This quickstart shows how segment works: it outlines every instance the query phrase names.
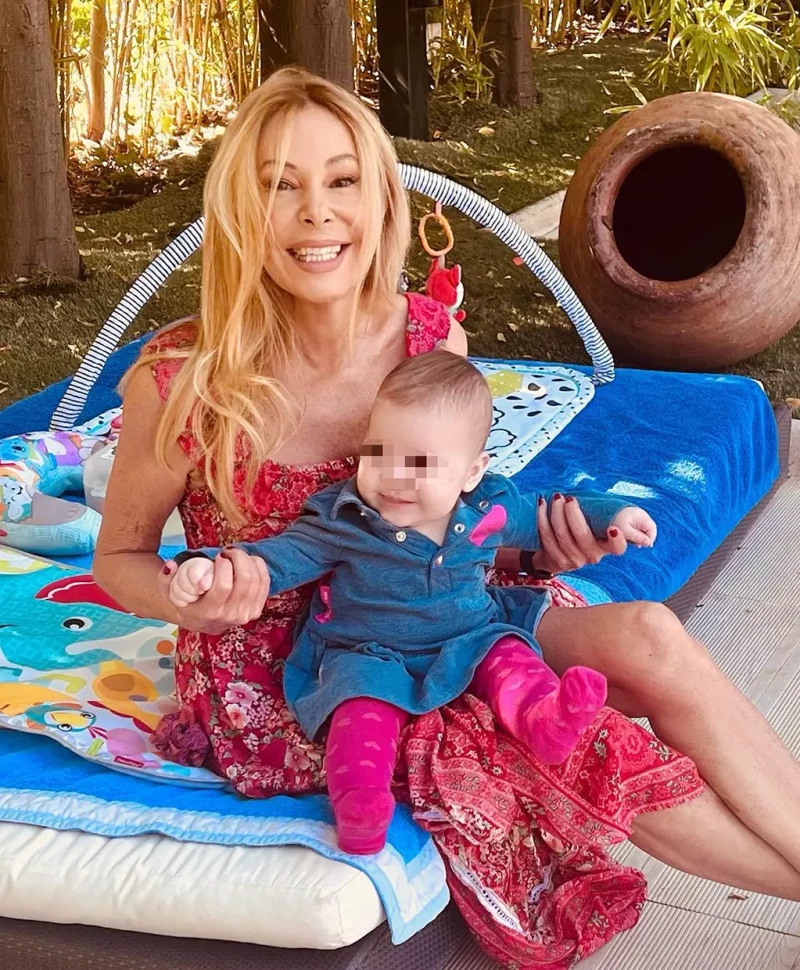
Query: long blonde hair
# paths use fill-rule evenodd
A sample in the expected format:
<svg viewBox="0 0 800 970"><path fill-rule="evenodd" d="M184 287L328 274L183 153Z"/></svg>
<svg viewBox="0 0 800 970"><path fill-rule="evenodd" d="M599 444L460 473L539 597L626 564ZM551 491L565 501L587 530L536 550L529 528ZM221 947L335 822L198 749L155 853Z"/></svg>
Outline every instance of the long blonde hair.
<svg viewBox="0 0 800 970"><path fill-rule="evenodd" d="M205 219L201 303L197 340L192 347L159 351L141 358L136 368L160 359L182 359L182 365L171 386L158 429L156 447L159 460L166 464L168 452L183 432L189 429L209 487L227 520L237 526L246 520L233 488L236 461L245 461L247 490L251 489L259 466L286 441L296 427L301 413L275 376L296 358L297 344L289 313L288 296L269 277L264 269L272 238L271 217L278 181L266 192L258 170L259 146L265 128L274 128L277 143L276 168L279 172L285 163L294 115L312 104L326 109L347 127L356 145L361 181L362 273L354 297L350 329L351 342L360 307L367 313L386 313L394 298L410 237L410 215L392 143L369 108L345 90L295 67L279 70L245 99L222 139L207 177L204 192Z"/></svg>

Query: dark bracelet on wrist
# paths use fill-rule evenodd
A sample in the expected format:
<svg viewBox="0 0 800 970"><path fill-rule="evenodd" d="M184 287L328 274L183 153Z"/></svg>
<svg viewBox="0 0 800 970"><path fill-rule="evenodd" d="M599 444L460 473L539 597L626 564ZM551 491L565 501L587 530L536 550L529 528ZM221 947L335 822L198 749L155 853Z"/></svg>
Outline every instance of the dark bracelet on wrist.
<svg viewBox="0 0 800 970"><path fill-rule="evenodd" d="M528 575L533 578L541 580L549 579L553 579L553 574L544 570L536 568L533 562L534 552L529 550L522 550L520 554L520 571Z"/></svg>
<svg viewBox="0 0 800 970"><path fill-rule="evenodd" d="M184 550L176 555L173 559L177 566L181 566L184 563L195 558L201 558L210 559L210 557L205 553L199 550Z"/></svg>

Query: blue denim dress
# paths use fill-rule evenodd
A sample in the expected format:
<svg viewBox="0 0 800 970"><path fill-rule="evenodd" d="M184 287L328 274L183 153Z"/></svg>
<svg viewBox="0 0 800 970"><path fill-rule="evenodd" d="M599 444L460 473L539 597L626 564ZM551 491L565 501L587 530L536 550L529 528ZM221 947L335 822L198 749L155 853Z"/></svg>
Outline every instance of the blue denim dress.
<svg viewBox="0 0 800 970"><path fill-rule="evenodd" d="M468 687L478 664L503 635L515 634L540 653L534 637L538 618L548 604L546 591L521 587L504 589L487 586L485 576L500 546L533 550L539 546L537 520L538 494L522 494L509 479L488 473L476 489L460 499L441 547L419 532L395 528L361 500L353 478L326 488L309 499L299 519L277 537L236 546L265 560L271 579L270 596L325 577L314 593L308 613L299 621L294 648L285 664L284 687L287 703L309 738L313 739L333 711L345 700L365 696L384 700L414 715L429 712L456 698ZM631 503L606 493L575 492L594 535L603 536L617 512Z"/></svg>

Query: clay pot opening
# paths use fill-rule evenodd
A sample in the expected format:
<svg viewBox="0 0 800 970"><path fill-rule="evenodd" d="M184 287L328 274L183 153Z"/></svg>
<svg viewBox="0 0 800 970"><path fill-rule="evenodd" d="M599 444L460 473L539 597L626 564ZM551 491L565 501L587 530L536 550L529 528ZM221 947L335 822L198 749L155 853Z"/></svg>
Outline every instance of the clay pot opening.
<svg viewBox="0 0 800 970"><path fill-rule="evenodd" d="M739 173L723 154L702 144L684 144L665 148L647 156L629 172L620 185L613 208L613 233L619 253L632 269L647 279L669 282L687 280L703 274L722 261L734 248L744 225L747 206L746 192Z"/></svg>

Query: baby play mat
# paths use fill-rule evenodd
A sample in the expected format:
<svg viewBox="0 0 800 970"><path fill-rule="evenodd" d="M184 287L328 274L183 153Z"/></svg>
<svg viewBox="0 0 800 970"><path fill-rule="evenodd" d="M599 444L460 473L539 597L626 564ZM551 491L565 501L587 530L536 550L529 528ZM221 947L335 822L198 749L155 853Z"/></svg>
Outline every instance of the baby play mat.
<svg viewBox="0 0 800 970"><path fill-rule="evenodd" d="M511 476L523 469L593 398L594 386L588 377L577 370L567 367L484 361L475 361L486 377L493 397L494 418L487 445L491 460L489 468L500 474Z"/></svg>
<svg viewBox="0 0 800 970"><path fill-rule="evenodd" d="M78 833L117 838L155 834L180 842L194 842L192 857L203 871L203 852L210 846L284 847L303 846L331 861L355 866L369 879L375 891L360 890L359 908L367 910L366 925L333 931L338 922L328 914L325 933L307 930L305 939L319 942L326 934L349 944L379 923L381 906L396 944L404 941L438 916L449 902L444 865L431 840L412 820L409 808L400 805L390 826L387 847L375 856L352 858L338 848L329 802L325 795L241 800L226 789L223 780L203 769L179 766L163 761L150 745L149 735L163 714L175 710L172 662L175 628L156 621L138 619L121 611L85 573L0 546L0 567L4 606L0 634L0 728L14 729L0 732L0 821L63 830L65 847L74 844ZM283 920L295 927L284 936L269 913L261 918L259 942L302 945L304 938L283 908ZM234 939L240 930L210 925L205 916L188 928L188 936L208 933ZM111 894L111 912L137 895L126 876L124 889ZM317 873L317 887L336 871L323 865ZM249 887L262 895L270 889L262 876ZM217 872L211 883L224 885L225 873ZM228 904L212 905L215 915ZM144 845L140 865L148 865ZM86 873L86 859L76 867Z"/></svg>
<svg viewBox="0 0 800 970"><path fill-rule="evenodd" d="M124 771L142 773L157 779L200 785L221 785L220 779L204 769L193 769L165 762L150 746L149 737L162 715L175 710L173 664L175 628L157 621L140 619L122 611L94 582L91 575L0 546L3 605L0 627L0 726L49 736L86 758Z"/></svg>

